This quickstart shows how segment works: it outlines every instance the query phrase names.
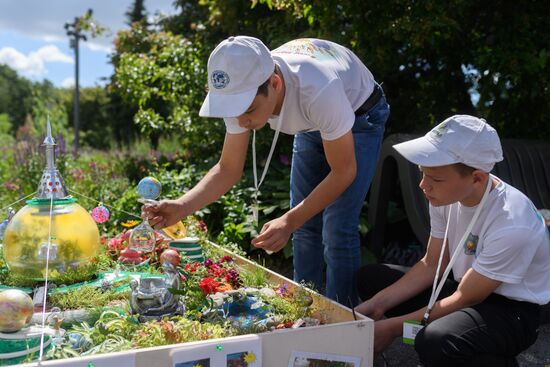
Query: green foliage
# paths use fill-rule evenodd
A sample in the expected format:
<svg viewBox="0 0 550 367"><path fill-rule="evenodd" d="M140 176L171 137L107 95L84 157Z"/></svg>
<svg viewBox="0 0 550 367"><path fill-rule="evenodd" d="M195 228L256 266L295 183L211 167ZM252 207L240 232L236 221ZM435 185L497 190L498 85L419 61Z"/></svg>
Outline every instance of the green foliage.
<svg viewBox="0 0 550 367"><path fill-rule="evenodd" d="M143 325L134 335L132 339L133 344L139 347L150 347L211 339L214 338L223 338L232 335L229 329L220 325L210 324L184 318L175 318L171 320L154 321Z"/></svg>
<svg viewBox="0 0 550 367"><path fill-rule="evenodd" d="M12 132L15 132L16 128L24 124L27 115L31 113L32 103L31 95L32 93L32 83L28 80L18 76L16 72L8 66L0 63L0 113L6 113L8 116L10 121L13 125Z"/></svg>
<svg viewBox="0 0 550 367"><path fill-rule="evenodd" d="M249 267L240 269L240 276L244 284L246 284L251 287L259 288L264 287L268 285L268 275L264 268L258 267Z"/></svg>
<svg viewBox="0 0 550 367"><path fill-rule="evenodd" d="M480 2L472 0L444 3L436 1L406 2L399 0L372 3L356 0L332 0L320 2L309 0L259 0L258 2L296 17L293 23L308 22L308 35L330 39L352 48L373 72L377 80L383 83L392 111L388 132L423 132L452 113L468 113L482 116L498 128L501 137L550 138L550 131L548 127L550 98L548 91L549 79L549 33L542 30L550 28L550 19L539 16L545 9L543 2ZM480 98L477 103L472 103L472 93Z"/></svg>
<svg viewBox="0 0 550 367"><path fill-rule="evenodd" d="M311 316L311 309L309 306L313 301L311 296L308 290L299 287L296 291L287 297L281 297L265 298L266 302L273 306L275 314L280 315L283 321L295 321L302 318Z"/></svg>
<svg viewBox="0 0 550 367"><path fill-rule="evenodd" d="M118 292L114 290L104 290L91 286L83 286L71 291L61 293L61 292L52 294L48 299L53 307L58 307L63 310L88 309L103 307L113 301L118 300L127 300L129 296L130 292Z"/></svg>
<svg viewBox="0 0 550 367"><path fill-rule="evenodd" d="M147 17L146 10L144 4L144 0L134 0L131 6L125 14L127 18L127 24L131 26L135 22L142 22L147 25Z"/></svg>
<svg viewBox="0 0 550 367"><path fill-rule="evenodd" d="M138 106L138 110L134 117L135 122L143 132L149 135L178 131L183 137L184 147L191 144L196 152L199 147L201 154L208 155L212 150L212 141L220 141L223 135L220 122L210 122L207 129L200 129L205 124L196 114L205 95L205 71L202 45L168 32L147 33L141 24L134 24L130 30L119 33L117 43L120 52L115 58L116 74L113 85L116 92L122 96L124 100Z"/></svg>
<svg viewBox="0 0 550 367"><path fill-rule="evenodd" d="M5 113L0 113L0 146L5 146L13 144L14 140L13 136L10 133L11 128L11 124L9 118L9 116Z"/></svg>

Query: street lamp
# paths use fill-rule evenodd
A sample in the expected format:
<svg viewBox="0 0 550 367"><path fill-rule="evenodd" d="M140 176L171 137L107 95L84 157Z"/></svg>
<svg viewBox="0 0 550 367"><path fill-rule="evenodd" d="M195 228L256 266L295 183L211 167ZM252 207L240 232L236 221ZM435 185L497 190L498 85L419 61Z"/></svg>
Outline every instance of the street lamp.
<svg viewBox="0 0 550 367"><path fill-rule="evenodd" d="M73 153L76 158L79 148L79 40L87 41L86 35L81 33L82 32L81 17L75 17L74 22L70 23L65 23L64 27L70 39L69 42L70 48L74 49L75 55L75 82L74 105L74 151ZM88 9L85 17L90 18L92 14L92 9Z"/></svg>

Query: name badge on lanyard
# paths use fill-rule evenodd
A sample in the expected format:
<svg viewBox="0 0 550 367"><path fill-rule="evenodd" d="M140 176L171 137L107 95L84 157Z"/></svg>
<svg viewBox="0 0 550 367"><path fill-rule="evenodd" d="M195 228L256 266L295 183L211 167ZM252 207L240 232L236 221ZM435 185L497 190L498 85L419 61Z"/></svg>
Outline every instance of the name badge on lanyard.
<svg viewBox="0 0 550 367"><path fill-rule="evenodd" d="M405 344L414 345L414 343L416 336L420 330L424 327L419 321L413 320L408 320L403 323L403 341Z"/></svg>

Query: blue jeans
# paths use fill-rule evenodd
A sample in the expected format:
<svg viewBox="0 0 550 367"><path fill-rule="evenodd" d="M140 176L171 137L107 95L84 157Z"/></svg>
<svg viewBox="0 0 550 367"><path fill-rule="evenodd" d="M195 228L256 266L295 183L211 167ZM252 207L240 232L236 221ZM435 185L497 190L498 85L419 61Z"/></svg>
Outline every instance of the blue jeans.
<svg viewBox="0 0 550 367"><path fill-rule="evenodd" d="M357 173L354 181L336 200L294 232L292 238L293 248L294 280L311 283L320 293L325 289L325 296L351 307L357 303L354 277L361 264L360 238L358 230L360 213L371 182L375 172L386 121L389 115L389 107L383 95L376 105L367 112L356 117L352 130L355 146ZM295 206L308 196L330 171L324 152L320 132L298 133L294 139L291 172L291 207ZM326 264L326 278L323 282L323 271Z"/></svg>

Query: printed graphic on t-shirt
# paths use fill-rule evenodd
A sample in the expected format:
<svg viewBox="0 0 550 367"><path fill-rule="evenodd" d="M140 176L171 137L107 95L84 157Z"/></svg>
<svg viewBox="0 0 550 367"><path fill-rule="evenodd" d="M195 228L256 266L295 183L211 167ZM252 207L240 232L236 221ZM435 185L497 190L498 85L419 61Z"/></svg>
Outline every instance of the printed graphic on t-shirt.
<svg viewBox="0 0 550 367"><path fill-rule="evenodd" d="M467 255L475 255L477 247L479 236L474 235L470 233L464 244L464 253Z"/></svg>
<svg viewBox="0 0 550 367"><path fill-rule="evenodd" d="M333 60L340 57L337 49L328 42L316 39L297 39L284 44L272 52L275 53L280 53L304 55L323 61L324 60Z"/></svg>

